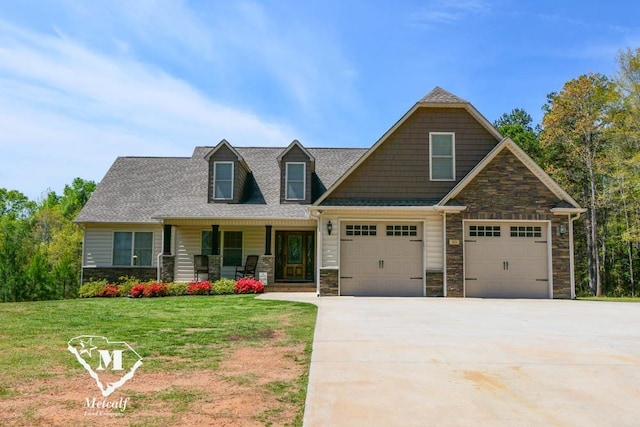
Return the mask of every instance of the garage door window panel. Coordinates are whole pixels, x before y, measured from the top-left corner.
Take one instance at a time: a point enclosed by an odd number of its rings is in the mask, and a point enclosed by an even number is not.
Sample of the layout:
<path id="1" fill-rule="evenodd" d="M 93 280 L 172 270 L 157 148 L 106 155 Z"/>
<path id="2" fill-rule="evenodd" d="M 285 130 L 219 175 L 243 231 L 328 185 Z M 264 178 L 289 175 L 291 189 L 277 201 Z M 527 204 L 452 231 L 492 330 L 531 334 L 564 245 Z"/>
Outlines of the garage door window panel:
<path id="1" fill-rule="evenodd" d="M 346 225 L 345 232 L 346 236 L 377 236 L 377 225 L 360 225 L 354 224 L 356 225 Z"/>
<path id="2" fill-rule="evenodd" d="M 542 228 L 539 226 L 510 226 L 510 237 L 541 238 L 542 236 Z"/>
<path id="3" fill-rule="evenodd" d="M 413 225 L 387 225 L 386 230 L 386 236 L 417 236 L 417 226 Z"/>
<path id="4" fill-rule="evenodd" d="M 469 237 L 501 237 L 501 227 L 499 226 L 472 225 L 469 228 Z"/>

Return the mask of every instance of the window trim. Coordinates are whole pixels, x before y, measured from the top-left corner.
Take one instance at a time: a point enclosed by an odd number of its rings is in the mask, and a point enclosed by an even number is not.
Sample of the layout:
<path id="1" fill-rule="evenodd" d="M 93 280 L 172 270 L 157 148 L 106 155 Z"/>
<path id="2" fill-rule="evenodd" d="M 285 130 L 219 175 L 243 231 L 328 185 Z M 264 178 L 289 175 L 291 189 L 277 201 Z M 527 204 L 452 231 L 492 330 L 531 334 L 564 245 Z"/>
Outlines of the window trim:
<path id="1" fill-rule="evenodd" d="M 119 230 L 114 230 L 112 234 L 111 255 L 111 267 L 135 267 L 148 268 L 154 266 L 154 253 L 155 235 L 154 231 L 141 231 Z M 151 234 L 151 248 L 150 265 L 137 265 L 133 263 L 136 249 L 135 241 L 137 240 L 135 238 L 137 233 L 147 233 Z M 115 241 L 115 233 L 129 233 L 131 236 L 131 245 L 129 259 L 129 264 L 114 264 Z"/>
<path id="2" fill-rule="evenodd" d="M 215 161 L 213 166 L 213 200 L 232 200 L 234 195 L 234 178 L 235 170 L 233 161 Z M 230 165 L 231 169 L 230 188 L 230 197 L 217 197 L 216 190 L 216 175 L 217 177 L 216 170 L 219 165 Z M 221 182 L 227 182 L 225 180 Z"/>
<path id="3" fill-rule="evenodd" d="M 307 166 L 305 162 L 286 162 L 285 167 L 285 200 L 306 200 L 306 166 Z M 294 198 L 289 196 L 289 165 L 302 165 L 303 167 L 302 191 L 302 197 L 298 198 Z M 297 180 L 293 182 L 301 182 Z"/>
<path id="4" fill-rule="evenodd" d="M 456 173 L 455 132 L 429 132 L 429 176 L 431 181 L 456 181 Z M 451 162 L 452 174 L 451 173 L 452 178 L 433 178 L 433 161 L 434 157 L 433 150 L 433 135 L 451 135 L 451 156 L 443 156 L 439 155 L 434 158 L 450 158 Z"/>

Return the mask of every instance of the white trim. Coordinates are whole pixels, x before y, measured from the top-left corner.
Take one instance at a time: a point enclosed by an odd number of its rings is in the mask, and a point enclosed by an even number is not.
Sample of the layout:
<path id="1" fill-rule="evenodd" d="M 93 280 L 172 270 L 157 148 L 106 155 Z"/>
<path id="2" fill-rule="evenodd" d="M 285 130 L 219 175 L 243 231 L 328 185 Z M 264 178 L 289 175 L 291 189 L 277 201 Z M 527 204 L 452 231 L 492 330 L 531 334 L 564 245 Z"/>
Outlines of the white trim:
<path id="1" fill-rule="evenodd" d="M 504 149 L 508 149 L 544 184 L 559 200 L 563 200 L 574 206 L 577 209 L 581 209 L 578 203 L 567 193 L 518 146 L 510 138 L 505 138 L 493 149 L 437 204 L 445 206 L 447 202 L 454 198 Z"/>
<path id="2" fill-rule="evenodd" d="M 552 229 L 550 220 L 522 220 L 500 219 L 462 219 L 463 261 L 463 296 L 466 298 L 466 256 L 466 223 L 489 223 L 493 222 L 502 224 L 515 223 L 522 223 L 531 224 L 538 223 L 542 224 L 546 223 L 547 227 L 547 263 L 548 285 L 548 298 L 553 300 L 553 264 L 552 249 L 553 245 L 552 238 Z M 501 237 L 507 237 L 506 235 Z"/>
<path id="3" fill-rule="evenodd" d="M 447 227 L 446 216 L 447 212 L 443 210 L 442 214 L 443 222 L 443 297 L 447 297 Z M 464 246 L 463 248 L 463 266 L 464 264 Z M 463 284 L 463 290 L 464 288 L 464 282 Z M 463 272 L 464 275 L 464 269 Z"/>
<path id="4" fill-rule="evenodd" d="M 456 167 L 455 144 L 455 132 L 429 132 L 429 177 L 430 181 L 456 181 Z M 433 160 L 434 156 L 433 151 L 433 135 L 437 136 L 444 135 L 451 136 L 451 174 L 452 178 L 433 178 Z M 436 156 L 439 158 L 449 158 L 449 156 Z"/>
<path id="5" fill-rule="evenodd" d="M 250 170 L 245 160 L 226 139 L 222 139 L 219 144 L 207 153 L 204 157 L 208 162 L 212 156 L 223 146 L 225 146 L 235 155 L 242 166 L 248 171 Z"/>
<path id="6" fill-rule="evenodd" d="M 213 184 L 213 192 L 212 196 L 213 200 L 232 200 L 234 193 L 234 177 L 235 173 L 234 168 L 234 161 L 214 161 L 213 181 L 212 186 Z M 218 165 L 231 165 L 231 178 L 230 182 L 231 188 L 231 193 L 230 197 L 216 197 L 216 172 Z"/>
<path id="7" fill-rule="evenodd" d="M 295 201 L 306 200 L 306 162 L 285 162 L 285 200 L 290 201 Z M 302 190 L 303 194 L 301 198 L 293 198 L 289 197 L 289 193 L 288 189 L 289 185 L 289 165 L 303 165 L 303 181 L 302 179 L 303 188 Z M 294 182 L 299 182 L 298 180 Z"/>
<path id="8" fill-rule="evenodd" d="M 297 146 L 309 159 L 312 165 L 312 170 L 315 163 L 315 157 L 296 139 L 294 139 L 288 147 L 284 149 L 280 155 L 277 158 L 278 163 L 281 163 L 285 155 L 295 146 Z"/>

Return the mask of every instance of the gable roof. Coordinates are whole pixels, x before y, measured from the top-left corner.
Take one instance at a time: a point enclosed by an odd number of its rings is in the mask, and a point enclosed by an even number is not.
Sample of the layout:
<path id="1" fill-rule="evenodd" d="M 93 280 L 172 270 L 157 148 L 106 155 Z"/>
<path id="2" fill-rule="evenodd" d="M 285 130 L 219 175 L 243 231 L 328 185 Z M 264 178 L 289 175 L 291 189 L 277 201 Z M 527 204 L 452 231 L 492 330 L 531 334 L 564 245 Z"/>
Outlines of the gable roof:
<path id="1" fill-rule="evenodd" d="M 565 191 L 560 187 L 558 183 L 554 180 L 524 152 L 525 151 L 509 138 L 505 138 L 490 152 L 436 205 L 443 206 L 458 195 L 499 153 L 506 149 L 510 151 L 558 198 L 560 202 L 559 206 L 563 206 L 565 210 L 576 209 L 574 210 L 584 211 L 574 199 Z M 571 208 L 566 208 L 568 204 Z"/>
<path id="2" fill-rule="evenodd" d="M 208 162 L 205 157 L 216 147 L 196 147 L 191 157 L 118 157 L 76 219 L 77 223 L 157 223 L 166 218 L 214 218 L 225 217 L 248 218 L 282 218 L 309 219 L 307 204 L 280 204 L 280 167 L 277 160 L 284 147 L 239 147 L 234 150 L 245 162 L 252 172 L 246 196 L 241 204 L 207 203 Z M 319 193 L 325 191 L 353 163 L 365 153 L 366 149 L 320 148 L 309 148 L 308 152 L 317 160 L 314 183 Z"/>
<path id="3" fill-rule="evenodd" d="M 226 139 L 222 139 L 217 146 L 210 150 L 204 157 L 208 162 L 212 156 L 223 147 L 225 147 L 231 151 L 237 158 L 240 163 L 246 170 L 250 170 L 245 160 L 237 151 Z"/>
<path id="4" fill-rule="evenodd" d="M 312 171 L 315 167 L 315 159 L 313 155 L 295 138 L 288 147 L 284 149 L 277 159 L 280 164 L 285 155 L 295 147 L 299 148 L 310 160 L 312 168 Z"/>
<path id="5" fill-rule="evenodd" d="M 333 191 L 344 182 L 349 175 L 355 170 L 381 145 L 415 112 L 420 108 L 441 108 L 445 107 L 456 108 L 463 108 L 473 117 L 498 141 L 502 140 L 503 136 L 498 132 L 486 118 L 467 101 L 437 86 L 420 100 L 410 109 L 388 130 L 377 140 L 375 144 L 334 183 L 313 205 L 317 206 L 330 196 Z"/>

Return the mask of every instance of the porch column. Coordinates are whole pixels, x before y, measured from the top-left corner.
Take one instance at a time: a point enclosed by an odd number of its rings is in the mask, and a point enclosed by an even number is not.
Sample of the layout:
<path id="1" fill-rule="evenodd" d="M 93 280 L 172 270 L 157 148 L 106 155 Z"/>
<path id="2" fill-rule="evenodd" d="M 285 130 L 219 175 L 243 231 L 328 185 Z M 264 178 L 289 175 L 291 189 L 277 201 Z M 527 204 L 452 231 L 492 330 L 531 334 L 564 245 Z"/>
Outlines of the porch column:
<path id="1" fill-rule="evenodd" d="M 163 248 L 161 260 L 160 279 L 163 282 L 172 282 L 175 277 L 175 256 L 171 254 L 172 225 L 165 224 L 163 228 Z"/>
<path id="2" fill-rule="evenodd" d="M 219 225 L 215 224 L 217 225 L 212 225 L 212 234 L 211 232 L 212 240 L 211 244 L 212 250 L 212 255 L 220 255 L 220 242 L 219 229 Z"/>
<path id="3" fill-rule="evenodd" d="M 271 250 L 272 227 L 271 225 L 266 225 L 265 228 L 265 248 L 264 255 L 272 255 Z"/>

